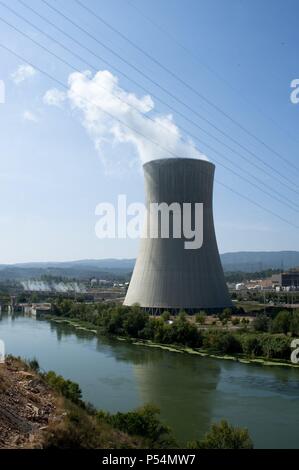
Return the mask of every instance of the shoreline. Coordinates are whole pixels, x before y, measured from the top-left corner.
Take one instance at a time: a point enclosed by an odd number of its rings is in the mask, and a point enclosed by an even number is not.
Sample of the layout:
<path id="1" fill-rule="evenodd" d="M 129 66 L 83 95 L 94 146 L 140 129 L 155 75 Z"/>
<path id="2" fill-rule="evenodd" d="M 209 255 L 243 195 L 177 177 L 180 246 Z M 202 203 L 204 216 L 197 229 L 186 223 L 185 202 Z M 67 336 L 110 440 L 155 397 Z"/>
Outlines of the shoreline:
<path id="1" fill-rule="evenodd" d="M 173 344 L 171 345 L 159 343 L 156 343 L 150 340 L 143 340 L 135 338 L 116 336 L 112 336 L 110 337 L 118 341 L 125 341 L 134 345 L 161 349 L 171 352 L 195 355 L 202 357 L 207 357 L 212 359 L 225 360 L 229 360 L 241 363 L 242 364 L 251 364 L 265 366 L 274 366 L 294 368 L 299 368 L 299 364 L 295 364 L 281 360 L 269 359 L 262 357 L 251 358 L 244 355 L 232 355 L 212 353 L 202 349 L 197 349 Z M 70 319 L 62 317 L 57 317 L 49 315 L 40 317 L 41 319 L 58 323 L 66 323 L 78 330 L 89 332 L 98 336 L 108 336 L 103 333 L 102 334 L 92 325 L 88 327 L 88 322 L 77 321 L 76 319 Z"/>

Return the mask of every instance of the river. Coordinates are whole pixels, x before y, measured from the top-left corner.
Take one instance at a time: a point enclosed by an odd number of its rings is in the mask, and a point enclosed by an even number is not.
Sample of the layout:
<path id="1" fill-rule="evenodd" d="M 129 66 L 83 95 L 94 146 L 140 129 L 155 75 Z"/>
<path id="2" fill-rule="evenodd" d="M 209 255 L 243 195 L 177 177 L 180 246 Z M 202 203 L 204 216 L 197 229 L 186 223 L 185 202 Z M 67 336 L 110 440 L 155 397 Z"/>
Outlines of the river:
<path id="1" fill-rule="evenodd" d="M 181 443 L 201 437 L 208 429 L 212 423 L 224 418 L 233 424 L 248 428 L 256 448 L 299 448 L 299 369 L 243 364 L 234 361 L 206 358 L 141 346 L 136 346 L 124 341 L 112 340 L 96 336 L 83 330 L 75 330 L 72 326 L 21 316 L 13 316 L 2 315 L 0 321 L 0 338 L 5 342 L 6 352 L 28 358 L 36 357 L 42 369 L 54 371 L 78 383 L 82 390 L 84 400 L 88 401 L 97 407 L 111 412 L 131 410 L 145 403 L 155 403 L 161 410 L 161 417 L 174 431 L 177 438 Z"/>

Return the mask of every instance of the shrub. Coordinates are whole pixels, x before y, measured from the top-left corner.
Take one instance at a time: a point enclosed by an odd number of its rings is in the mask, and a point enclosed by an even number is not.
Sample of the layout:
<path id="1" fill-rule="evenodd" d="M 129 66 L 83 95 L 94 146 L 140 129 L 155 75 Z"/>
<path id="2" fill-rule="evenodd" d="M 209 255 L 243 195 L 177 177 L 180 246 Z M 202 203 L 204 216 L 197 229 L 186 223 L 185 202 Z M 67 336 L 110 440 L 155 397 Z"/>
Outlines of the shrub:
<path id="1" fill-rule="evenodd" d="M 295 336 L 299 336 L 299 313 L 297 310 L 293 315 L 290 324 L 290 332 Z"/>
<path id="2" fill-rule="evenodd" d="M 272 322 L 272 326 L 271 328 L 274 333 L 282 333 L 287 334 L 290 330 L 292 316 L 291 312 L 285 310 L 280 312 L 279 312 L 273 320 Z"/>
<path id="3" fill-rule="evenodd" d="M 161 423 L 159 417 L 160 410 L 156 407 L 152 405 L 146 405 L 138 409 L 125 413 L 119 412 L 115 414 L 111 414 L 103 412 L 98 413 L 99 420 L 104 420 L 114 427 L 131 435 L 137 435 L 145 438 L 148 440 L 150 445 L 161 446 L 168 446 L 175 443 L 169 427 Z"/>
<path id="4" fill-rule="evenodd" d="M 189 443 L 188 447 L 195 449 L 195 448 L 202 449 L 253 449 L 253 443 L 250 437 L 247 429 L 235 427 L 231 426 L 227 421 L 223 420 L 219 423 L 213 424 L 210 431 L 206 434 L 202 440 Z"/>
<path id="5" fill-rule="evenodd" d="M 241 352 L 242 348 L 240 343 L 237 338 L 232 333 L 225 332 L 218 330 L 210 330 L 206 332 L 203 338 L 203 347 L 213 352 L 226 353 L 236 353 Z"/>
<path id="6" fill-rule="evenodd" d="M 35 358 L 32 359 L 27 361 L 26 362 L 29 368 L 35 372 L 39 372 L 40 368 L 38 360 Z"/>
<path id="7" fill-rule="evenodd" d="M 164 311 L 161 316 L 162 319 L 166 322 L 170 320 L 170 312 L 168 311 Z"/>
<path id="8" fill-rule="evenodd" d="M 200 311 L 202 312 L 197 313 L 195 317 L 196 324 L 197 322 L 198 324 L 202 325 L 205 323 L 206 317 L 206 313 L 204 311 Z"/>
<path id="9" fill-rule="evenodd" d="M 81 400 L 82 394 L 81 390 L 78 384 L 69 380 L 64 379 L 62 376 L 58 375 L 53 371 L 49 371 L 43 375 L 44 379 L 49 385 L 51 387 L 66 398 L 77 404 L 83 405 L 83 402 Z"/>
<path id="10" fill-rule="evenodd" d="M 251 356 L 258 356 L 262 354 L 262 348 L 258 337 L 254 335 L 248 335 L 244 334 L 246 335 L 241 335 L 241 342 L 243 351 L 246 355 Z"/>
<path id="11" fill-rule="evenodd" d="M 263 334 L 260 339 L 260 343 L 262 350 L 262 355 L 268 358 L 290 359 L 291 350 L 290 345 L 290 338 L 282 334 L 278 335 L 270 334 Z"/>
<path id="12" fill-rule="evenodd" d="M 260 332 L 267 332 L 269 328 L 269 318 L 265 315 L 259 315 L 253 320 L 252 325 L 254 330 Z"/>

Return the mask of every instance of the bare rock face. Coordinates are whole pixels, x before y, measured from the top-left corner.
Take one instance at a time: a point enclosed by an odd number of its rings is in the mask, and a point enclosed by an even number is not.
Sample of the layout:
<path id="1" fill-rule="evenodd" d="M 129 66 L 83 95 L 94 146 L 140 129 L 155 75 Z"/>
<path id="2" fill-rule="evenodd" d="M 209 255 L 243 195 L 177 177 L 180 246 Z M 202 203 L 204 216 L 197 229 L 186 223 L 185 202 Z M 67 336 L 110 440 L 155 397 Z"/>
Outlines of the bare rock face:
<path id="1" fill-rule="evenodd" d="M 43 432 L 56 417 L 57 403 L 57 399 L 51 392 L 46 384 L 37 375 L 30 371 L 26 371 L 23 363 L 16 359 L 8 358 L 6 363 L 0 365 L 0 448 L 32 448 L 41 446 Z"/>

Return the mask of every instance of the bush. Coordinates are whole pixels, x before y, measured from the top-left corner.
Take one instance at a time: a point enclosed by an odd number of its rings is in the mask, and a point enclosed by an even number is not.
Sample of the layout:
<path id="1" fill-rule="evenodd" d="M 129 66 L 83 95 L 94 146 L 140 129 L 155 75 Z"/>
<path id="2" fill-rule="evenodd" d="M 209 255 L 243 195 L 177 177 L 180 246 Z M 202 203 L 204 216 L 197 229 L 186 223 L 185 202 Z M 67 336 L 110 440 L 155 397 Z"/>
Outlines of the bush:
<path id="1" fill-rule="evenodd" d="M 210 431 L 206 434 L 202 440 L 189 443 L 188 446 L 190 448 L 197 449 L 253 449 L 253 443 L 250 437 L 247 429 L 240 428 L 231 426 L 227 421 L 223 420 L 219 423 L 213 424 Z"/>
<path id="2" fill-rule="evenodd" d="M 81 402 L 82 394 L 81 390 L 78 384 L 69 380 L 64 379 L 62 376 L 58 375 L 53 371 L 49 371 L 43 375 L 43 377 L 50 387 L 51 387 L 66 398 L 77 404 L 83 405 L 82 400 Z"/>
<path id="3" fill-rule="evenodd" d="M 146 405 L 138 409 L 125 413 L 119 412 L 115 414 L 111 414 L 103 412 L 98 413 L 99 420 L 104 420 L 114 427 L 131 435 L 137 435 L 147 439 L 151 447 L 152 445 L 159 446 L 168 446 L 175 443 L 171 433 L 169 427 L 161 423 L 158 416 L 160 412 L 158 408 L 152 405 Z"/>
<path id="4" fill-rule="evenodd" d="M 248 356 L 260 356 L 262 353 L 262 349 L 258 336 L 254 335 L 241 335 L 240 340 L 241 338 L 241 343 L 243 352 Z"/>
<path id="5" fill-rule="evenodd" d="M 164 311 L 161 316 L 162 319 L 166 322 L 170 320 L 170 312 L 168 311 Z"/>
<path id="6" fill-rule="evenodd" d="M 195 317 L 196 324 L 197 322 L 198 324 L 202 325 L 205 323 L 206 317 L 206 313 L 204 311 L 200 311 L 202 312 L 197 313 Z"/>
<path id="7" fill-rule="evenodd" d="M 282 333 L 287 334 L 290 330 L 292 315 L 292 313 L 285 310 L 278 313 L 272 322 L 272 326 L 271 328 L 274 333 Z"/>
<path id="8" fill-rule="evenodd" d="M 252 325 L 254 330 L 260 332 L 267 332 L 269 328 L 269 318 L 265 315 L 259 315 L 253 320 Z"/>
<path id="9" fill-rule="evenodd" d="M 298 312 L 294 312 L 293 316 L 290 323 L 290 332 L 295 336 L 299 336 L 299 312 L 297 311 Z"/>
<path id="10" fill-rule="evenodd" d="M 290 345 L 290 338 L 282 334 L 278 335 L 270 334 L 263 334 L 260 339 L 260 343 L 262 350 L 262 355 L 267 358 L 290 359 L 291 350 Z"/>
<path id="11" fill-rule="evenodd" d="M 35 358 L 32 359 L 25 362 L 27 363 L 27 364 L 30 369 L 35 372 L 39 372 L 40 368 L 38 360 Z"/>
<path id="12" fill-rule="evenodd" d="M 242 351 L 241 345 L 238 339 L 234 335 L 230 333 L 217 330 L 210 330 L 206 332 L 203 338 L 203 347 L 213 352 L 224 353 L 224 354 L 229 353 L 237 353 Z"/>

